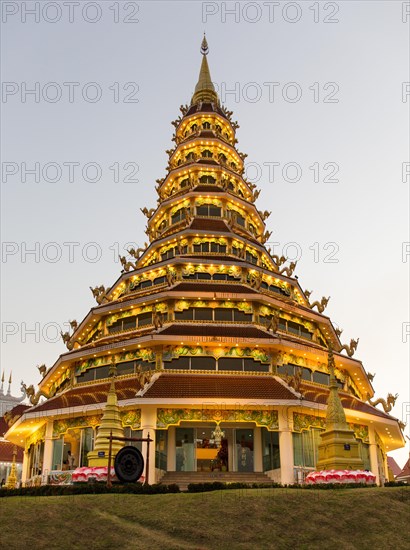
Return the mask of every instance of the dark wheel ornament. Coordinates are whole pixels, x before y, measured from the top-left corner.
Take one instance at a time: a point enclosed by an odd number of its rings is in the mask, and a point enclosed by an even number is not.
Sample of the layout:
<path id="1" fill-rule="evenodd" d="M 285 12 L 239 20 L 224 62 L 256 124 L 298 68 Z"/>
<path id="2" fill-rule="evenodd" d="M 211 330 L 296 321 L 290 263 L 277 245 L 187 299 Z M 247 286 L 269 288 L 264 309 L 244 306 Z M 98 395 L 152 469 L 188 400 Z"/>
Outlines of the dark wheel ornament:
<path id="1" fill-rule="evenodd" d="M 142 454 L 137 448 L 130 446 L 126 446 L 117 453 L 114 463 L 114 467 L 117 478 L 124 483 L 137 482 L 144 470 L 144 460 Z"/>

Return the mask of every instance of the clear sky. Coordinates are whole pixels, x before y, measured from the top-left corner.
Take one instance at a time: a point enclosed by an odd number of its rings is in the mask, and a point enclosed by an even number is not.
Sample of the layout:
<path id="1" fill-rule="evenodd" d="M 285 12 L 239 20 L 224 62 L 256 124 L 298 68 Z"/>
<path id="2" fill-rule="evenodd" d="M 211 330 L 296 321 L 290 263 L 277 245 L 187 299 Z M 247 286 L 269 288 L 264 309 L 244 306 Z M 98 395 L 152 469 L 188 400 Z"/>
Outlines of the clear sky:
<path id="1" fill-rule="evenodd" d="M 146 220 L 139 208 L 156 206 L 155 179 L 164 177 L 174 127 L 169 123 L 179 115 L 179 106 L 190 101 L 199 71 L 201 34 L 207 33 L 211 74 L 223 101 L 240 124 L 238 149 L 248 154 L 248 177 L 262 189 L 257 207 L 273 211 L 267 223 L 276 252 L 299 257 L 296 273 L 303 288 L 313 289 L 312 299 L 331 296 L 326 313 L 343 331 L 342 341 L 361 337 L 356 356 L 374 376 L 375 397 L 386 397 L 388 392 L 400 394 L 392 414 L 410 424 L 409 365 L 409 225 L 409 98 L 406 84 L 409 80 L 409 3 L 392 1 L 318 2 L 107 2 L 2 2 L 2 179 L 1 184 L 2 212 L 2 370 L 13 371 L 13 392 L 18 394 L 21 378 L 28 384 L 39 382 L 36 364 L 52 365 L 65 348 L 57 333 L 70 318 L 80 321 L 95 303 L 88 286 L 111 285 L 121 273 L 118 256 L 130 242 L 141 244 L 147 240 L 144 231 Z M 408 449 L 393 453 L 401 466 L 408 455 Z"/>

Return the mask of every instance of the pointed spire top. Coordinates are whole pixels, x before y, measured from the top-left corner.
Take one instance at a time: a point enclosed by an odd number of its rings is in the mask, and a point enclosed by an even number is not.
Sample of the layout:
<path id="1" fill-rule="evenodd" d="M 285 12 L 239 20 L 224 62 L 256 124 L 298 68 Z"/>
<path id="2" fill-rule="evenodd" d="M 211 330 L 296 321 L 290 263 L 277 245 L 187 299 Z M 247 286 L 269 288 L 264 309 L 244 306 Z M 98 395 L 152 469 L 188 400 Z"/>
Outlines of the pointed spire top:
<path id="1" fill-rule="evenodd" d="M 209 52 L 209 49 L 205 34 L 204 35 L 201 46 L 202 61 L 198 81 L 191 101 L 191 105 L 196 104 L 201 102 L 218 103 L 218 97 L 213 84 L 207 60 L 207 56 Z"/>
<path id="2" fill-rule="evenodd" d="M 207 44 L 206 35 L 204 31 L 204 35 L 201 46 L 201 52 L 204 56 L 208 55 L 209 51 L 208 42 Z"/>
<path id="3" fill-rule="evenodd" d="M 9 386 L 12 382 L 12 370 L 10 373 L 8 384 L 9 382 Z"/>
<path id="4" fill-rule="evenodd" d="M 4 383 L 5 378 L 5 374 L 3 369 L 2 377 L 1 378 L 1 382 Z"/>

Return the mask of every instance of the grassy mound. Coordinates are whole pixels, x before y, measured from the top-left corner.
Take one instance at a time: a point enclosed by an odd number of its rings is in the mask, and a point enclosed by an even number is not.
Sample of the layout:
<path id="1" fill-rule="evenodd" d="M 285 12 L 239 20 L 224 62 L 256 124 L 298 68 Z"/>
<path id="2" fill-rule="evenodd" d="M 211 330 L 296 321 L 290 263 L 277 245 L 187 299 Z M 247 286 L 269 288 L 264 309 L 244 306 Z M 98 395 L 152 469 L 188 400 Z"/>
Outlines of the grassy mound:
<path id="1" fill-rule="evenodd" d="M 161 550 L 186 549 L 206 550 L 223 549 L 308 549 L 325 548 L 329 550 L 383 548 L 405 549 L 410 547 L 408 520 L 410 516 L 410 488 L 395 487 L 348 490 L 245 489 L 194 494 L 187 493 L 148 495 L 113 494 L 46 497 L 8 497 L 0 500 L 1 530 L 1 546 L 10 550 L 19 550 L 33 546 L 37 549 L 90 549 L 95 550 L 116 548 Z"/>

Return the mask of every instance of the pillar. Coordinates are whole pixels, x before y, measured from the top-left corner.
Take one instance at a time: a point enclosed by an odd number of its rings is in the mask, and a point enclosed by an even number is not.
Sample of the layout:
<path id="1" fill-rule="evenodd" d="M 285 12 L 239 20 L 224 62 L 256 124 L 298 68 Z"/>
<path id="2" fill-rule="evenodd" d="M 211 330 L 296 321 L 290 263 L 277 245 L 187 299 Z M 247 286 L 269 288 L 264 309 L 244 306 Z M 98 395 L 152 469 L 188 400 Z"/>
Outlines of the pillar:
<path id="1" fill-rule="evenodd" d="M 289 420 L 289 413 L 286 407 L 279 411 L 279 447 L 280 453 L 281 475 L 281 484 L 294 484 L 294 466 L 293 443 L 291 424 Z"/>
<path id="2" fill-rule="evenodd" d="M 155 467 L 155 445 L 156 413 L 157 413 L 155 405 L 143 405 L 141 412 L 141 422 L 142 438 L 147 438 L 148 434 L 152 440 L 149 446 L 149 469 L 147 473 L 147 442 L 142 442 L 142 453 L 144 460 L 144 468 L 143 477 L 146 479 L 148 473 L 149 484 L 156 484 Z"/>
<path id="3" fill-rule="evenodd" d="M 380 486 L 380 477 L 379 472 L 378 459 L 377 446 L 375 438 L 375 429 L 371 424 L 369 427 L 369 447 L 370 463 L 371 471 L 376 477 L 376 484 Z"/>
<path id="4" fill-rule="evenodd" d="M 176 471 L 176 430 L 175 426 L 170 426 L 168 429 L 168 435 L 167 440 L 168 444 L 167 453 L 167 471 L 172 471 L 170 472 Z"/>
<path id="5" fill-rule="evenodd" d="M 52 468 L 53 448 L 53 421 L 49 420 L 46 425 L 45 438 L 42 474 L 42 484 L 47 484 L 48 480 L 48 476 Z"/>
<path id="6" fill-rule="evenodd" d="M 28 451 L 29 450 L 25 449 L 23 455 L 22 473 L 22 477 L 21 482 L 23 487 L 28 478 L 28 472 L 29 458 Z"/>
<path id="7" fill-rule="evenodd" d="M 263 472 L 262 447 L 262 436 L 260 427 L 255 427 L 254 432 L 254 472 Z"/>

